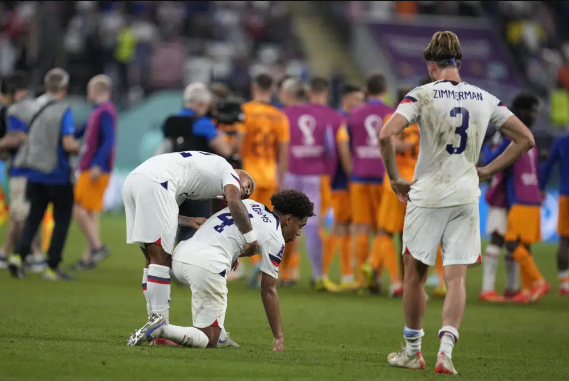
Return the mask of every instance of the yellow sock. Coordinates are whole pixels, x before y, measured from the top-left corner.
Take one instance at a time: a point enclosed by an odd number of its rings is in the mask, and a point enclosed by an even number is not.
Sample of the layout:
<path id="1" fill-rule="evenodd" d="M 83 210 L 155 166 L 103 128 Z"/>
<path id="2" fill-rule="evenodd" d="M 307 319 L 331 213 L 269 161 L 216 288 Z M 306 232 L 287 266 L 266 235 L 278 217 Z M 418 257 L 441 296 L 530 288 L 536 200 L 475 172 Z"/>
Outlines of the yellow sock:
<path id="1" fill-rule="evenodd" d="M 512 255 L 515 260 L 520 264 L 521 273 L 522 277 L 522 283 L 525 277 L 525 279 L 530 288 L 537 282 L 543 279 L 543 278 L 536 265 L 533 257 L 530 253 L 524 246 L 520 244 L 514 251 Z M 524 283 L 524 288 L 526 286 Z"/>
<path id="2" fill-rule="evenodd" d="M 353 268 L 353 262 L 352 257 L 353 259 L 351 248 L 351 236 L 347 235 L 336 238 L 340 241 L 339 247 L 340 245 L 340 264 L 342 276 L 345 277 L 353 276 L 354 273 Z"/>
<path id="3" fill-rule="evenodd" d="M 361 285 L 364 285 L 365 283 L 363 275 L 360 269 L 363 264 L 367 261 L 369 252 L 369 238 L 367 234 L 361 234 L 354 237 L 354 243 L 356 263 L 357 274 L 357 278 Z"/>

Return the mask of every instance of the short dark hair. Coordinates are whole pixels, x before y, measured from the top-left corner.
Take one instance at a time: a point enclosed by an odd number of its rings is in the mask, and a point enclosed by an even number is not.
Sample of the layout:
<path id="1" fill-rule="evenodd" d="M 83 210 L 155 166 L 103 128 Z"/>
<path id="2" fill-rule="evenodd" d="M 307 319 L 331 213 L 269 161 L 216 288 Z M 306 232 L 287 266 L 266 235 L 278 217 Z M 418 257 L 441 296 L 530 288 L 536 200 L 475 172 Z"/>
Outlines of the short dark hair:
<path id="1" fill-rule="evenodd" d="M 277 88 L 280 90 L 285 81 L 294 77 L 291 75 L 284 75 L 277 83 Z"/>
<path id="2" fill-rule="evenodd" d="M 262 90 L 271 90 L 271 89 L 273 85 L 273 80 L 271 76 L 265 73 L 264 73 L 257 75 L 253 80 L 253 82 Z"/>
<path id="3" fill-rule="evenodd" d="M 386 81 L 384 75 L 380 73 L 375 73 L 370 75 L 367 80 L 366 87 L 368 95 L 379 95 L 383 94 L 386 90 Z"/>
<path id="4" fill-rule="evenodd" d="M 288 214 L 301 219 L 314 216 L 314 205 L 305 193 L 292 189 L 284 189 L 272 195 L 270 199 L 274 209 L 281 214 Z"/>
<path id="5" fill-rule="evenodd" d="M 18 71 L 8 76 L 4 77 L 1 82 L 0 93 L 7 95 L 14 94 L 15 91 L 28 89 L 30 84 L 28 77 L 25 73 Z"/>
<path id="6" fill-rule="evenodd" d="M 413 88 L 412 87 L 404 86 L 403 86 L 398 89 L 398 103 L 400 103 L 404 98 Z"/>
<path id="7" fill-rule="evenodd" d="M 518 111 L 524 110 L 528 110 L 534 106 L 540 103 L 538 98 L 535 94 L 527 92 L 522 92 L 515 96 L 512 102 L 512 110 L 514 113 Z"/>
<path id="8" fill-rule="evenodd" d="M 346 83 L 342 86 L 341 91 L 341 95 L 344 96 L 352 93 L 357 92 L 363 91 L 364 90 L 360 87 L 350 83 Z"/>
<path id="9" fill-rule="evenodd" d="M 329 90 L 330 86 L 329 80 L 324 77 L 320 76 L 316 76 L 310 79 L 309 85 L 310 91 L 316 94 L 320 94 L 324 92 Z"/>

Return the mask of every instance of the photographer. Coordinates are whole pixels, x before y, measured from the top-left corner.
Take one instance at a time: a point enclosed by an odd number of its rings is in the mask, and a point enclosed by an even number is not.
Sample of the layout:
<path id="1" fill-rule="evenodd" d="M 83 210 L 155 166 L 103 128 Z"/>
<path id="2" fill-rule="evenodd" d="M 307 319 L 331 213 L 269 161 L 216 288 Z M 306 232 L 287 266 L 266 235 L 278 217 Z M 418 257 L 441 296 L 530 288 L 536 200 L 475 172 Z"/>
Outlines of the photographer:
<path id="1" fill-rule="evenodd" d="M 212 118 L 208 116 L 213 102 L 213 95 L 205 84 L 197 82 L 187 86 L 184 92 L 184 108 L 176 115 L 168 117 L 165 122 L 163 128 L 165 138 L 155 154 L 161 154 L 170 152 L 191 151 L 199 151 L 217 154 L 227 159 L 233 154 L 233 147 L 226 141 L 225 134 L 217 128 Z M 210 201 L 204 201 L 186 200 L 180 207 L 180 215 L 186 215 L 194 217 L 203 217 L 207 218 L 211 216 L 211 206 Z M 182 226 L 178 231 L 178 241 L 191 238 L 196 230 Z"/>

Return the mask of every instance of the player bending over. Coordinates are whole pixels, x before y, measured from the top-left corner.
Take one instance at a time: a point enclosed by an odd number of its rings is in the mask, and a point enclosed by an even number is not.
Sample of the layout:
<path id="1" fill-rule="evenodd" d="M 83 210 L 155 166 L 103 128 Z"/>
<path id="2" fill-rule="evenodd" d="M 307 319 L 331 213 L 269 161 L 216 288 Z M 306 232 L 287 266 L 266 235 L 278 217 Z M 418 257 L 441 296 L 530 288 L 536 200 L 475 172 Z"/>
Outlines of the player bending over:
<path id="1" fill-rule="evenodd" d="M 190 286 L 192 293 L 192 313 L 193 327 L 185 327 L 168 324 L 167 319 L 159 313 L 152 315 L 147 324 L 132 335 L 128 345 L 137 346 L 144 342 L 158 338 L 164 338 L 184 346 L 197 348 L 216 347 L 223 328 L 227 306 L 227 273 L 237 265 L 246 242 L 232 219 L 229 208 L 225 208 L 208 219 L 191 239 L 181 242 L 174 251 L 172 269 L 176 278 Z M 273 351 L 284 351 L 284 339 L 276 287 L 278 275 L 278 269 L 284 254 L 285 242 L 292 242 L 299 236 L 309 217 L 314 216 L 314 205 L 303 192 L 290 189 L 285 189 L 271 196 L 270 200 L 274 208 L 272 211 L 262 204 L 251 199 L 243 202 L 249 214 L 253 228 L 257 233 L 261 251 L 261 297 L 274 338 Z"/>
<path id="2" fill-rule="evenodd" d="M 456 374 L 451 358 L 453 348 L 459 337 L 458 333 L 466 301 L 466 273 L 469 266 L 478 265 L 481 259 L 481 249 L 478 205 L 480 193 L 479 182 L 506 168 L 536 144 L 529 129 L 496 98 L 485 91 L 461 81 L 458 71 L 462 55 L 458 38 L 453 32 L 436 32 L 424 52 L 430 76 L 437 81 L 412 90 L 399 105 L 396 112 L 380 132 L 380 140 L 382 156 L 393 188 L 403 202 L 408 200 L 403 233 L 403 252 L 405 265 L 403 303 L 405 320 L 404 335 L 406 347 L 387 356 L 391 366 L 414 369 L 425 369 L 425 362 L 421 354 L 421 339 L 424 335 L 423 318 L 426 306 L 424 288 L 430 266 L 435 265 L 437 248 L 441 244 L 445 280 L 447 291 L 442 313 L 442 327 L 439 332 L 440 344 L 435 373 Z M 415 122 L 420 126 L 420 151 L 413 182 L 403 179 L 397 169 L 393 137 Z M 476 168 L 485 133 L 490 122 L 513 141 L 504 152 L 486 167 Z"/>
<path id="3" fill-rule="evenodd" d="M 146 300 L 148 319 L 155 313 L 160 313 L 168 321 L 170 297 L 170 278 L 171 256 L 178 226 L 189 226 L 197 229 L 206 219 L 179 216 L 179 206 L 185 199 L 206 200 L 223 193 L 228 201 L 230 215 L 239 231 L 244 242 L 241 254 L 250 256 L 258 250 L 257 236 L 250 222 L 246 208 L 241 200 L 247 198 L 253 192 L 255 185 L 250 175 L 243 171 L 237 171 L 223 158 L 213 154 L 195 151 L 188 151 L 155 156 L 147 160 L 131 172 L 126 178 L 123 189 L 123 199 L 125 207 L 127 230 L 127 243 L 134 243 L 140 246 L 146 259 L 146 263 L 143 274 L 142 287 Z"/>

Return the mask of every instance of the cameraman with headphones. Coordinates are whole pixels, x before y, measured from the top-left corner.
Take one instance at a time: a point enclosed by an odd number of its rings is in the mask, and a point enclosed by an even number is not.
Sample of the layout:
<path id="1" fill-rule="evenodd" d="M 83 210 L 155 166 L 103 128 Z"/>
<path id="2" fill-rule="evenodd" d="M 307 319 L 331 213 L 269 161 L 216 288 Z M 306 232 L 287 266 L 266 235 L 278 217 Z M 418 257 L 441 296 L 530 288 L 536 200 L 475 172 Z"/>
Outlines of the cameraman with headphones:
<path id="1" fill-rule="evenodd" d="M 168 117 L 164 123 L 163 130 L 165 138 L 155 153 L 160 154 L 171 152 L 190 151 L 199 151 L 213 153 L 228 159 L 233 155 L 234 149 L 226 140 L 224 133 L 218 129 L 213 119 L 209 115 L 213 101 L 213 95 L 206 85 L 196 81 L 186 87 L 183 94 L 184 108 L 176 115 Z M 188 215 L 194 217 L 211 217 L 211 201 L 186 200 L 180 207 L 180 215 Z M 190 238 L 195 232 L 194 228 L 180 227 L 178 231 L 178 241 Z"/>

